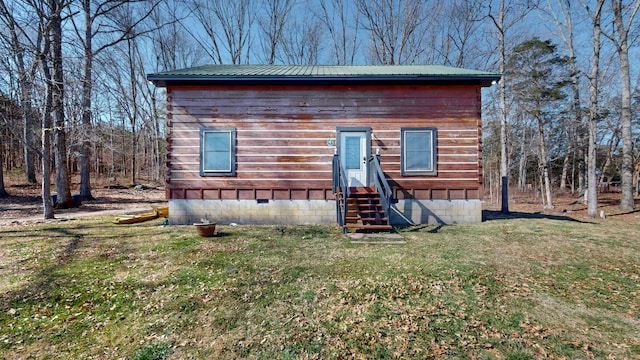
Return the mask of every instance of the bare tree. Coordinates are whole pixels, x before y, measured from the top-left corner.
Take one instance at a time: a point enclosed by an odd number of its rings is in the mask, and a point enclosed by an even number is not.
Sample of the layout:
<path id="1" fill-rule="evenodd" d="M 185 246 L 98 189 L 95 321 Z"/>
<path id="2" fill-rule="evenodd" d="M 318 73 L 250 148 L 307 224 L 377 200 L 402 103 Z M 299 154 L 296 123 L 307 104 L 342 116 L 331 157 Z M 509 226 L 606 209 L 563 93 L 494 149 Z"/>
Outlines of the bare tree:
<path id="1" fill-rule="evenodd" d="M 143 82 L 145 70 L 142 64 L 140 47 L 143 39 L 132 32 L 131 36 L 127 38 L 125 42 L 114 48 L 111 56 L 121 58 L 122 62 L 114 62 L 107 65 L 109 85 L 113 87 L 111 93 L 117 103 L 117 116 L 121 118 L 122 124 L 123 140 L 122 149 L 128 146 L 127 157 L 123 161 L 128 162 L 129 176 L 131 185 L 137 184 L 138 180 L 140 141 L 142 137 L 141 131 L 145 126 L 146 122 L 152 117 L 145 117 L 145 111 L 144 106 L 146 102 L 143 98 L 145 97 Z M 118 15 L 121 25 L 125 29 L 127 24 L 132 24 L 136 18 L 129 10 Z"/>
<path id="2" fill-rule="evenodd" d="M 179 2 L 173 1 L 164 1 L 152 12 L 151 19 L 153 23 L 153 30 L 149 35 L 152 41 L 157 72 L 189 67 L 199 65 L 201 60 L 207 56 L 205 52 L 182 27 L 181 22 L 187 18 L 186 10 Z"/>
<path id="3" fill-rule="evenodd" d="M 222 28 L 224 39 L 223 45 L 230 57 L 232 64 L 239 64 L 243 62 L 247 63 L 249 61 L 250 43 L 250 35 L 255 17 L 254 10 L 255 0 L 237 0 L 230 3 L 226 1 L 218 1 L 212 2 L 212 9 Z"/>
<path id="4" fill-rule="evenodd" d="M 54 210 L 51 195 L 51 137 L 52 123 L 51 113 L 53 98 L 51 88 L 50 86 L 45 86 L 45 105 L 44 112 L 42 116 L 42 123 L 41 144 L 42 152 L 41 156 L 42 162 L 42 186 L 43 215 L 44 219 L 54 219 Z M 46 64 L 45 57 L 41 55 L 43 72 L 47 79 L 51 76 L 48 64 Z M 49 46 L 46 44 L 45 48 Z"/>
<path id="5" fill-rule="evenodd" d="M 5 197 L 9 195 L 5 188 L 4 182 L 3 161 L 2 153 L 0 150 L 0 198 Z M 2 148 L 2 139 L 0 136 L 0 148 Z"/>
<path id="6" fill-rule="evenodd" d="M 534 137 L 530 128 L 531 126 L 527 117 L 522 115 L 517 117 L 522 119 L 521 124 L 519 143 L 520 152 L 519 156 L 518 171 L 518 186 L 520 190 L 525 190 L 527 186 L 528 181 L 527 170 L 528 162 L 531 151 L 531 149 L 535 147 L 532 141 Z"/>
<path id="7" fill-rule="evenodd" d="M 505 80 L 503 76 L 499 83 L 500 115 L 500 145 L 501 155 L 500 160 L 501 190 L 501 213 L 509 213 L 508 178 L 508 164 L 506 147 L 507 143 L 507 133 L 506 126 L 507 120 L 506 97 Z M 503 75 L 505 71 L 506 57 L 505 34 L 508 28 L 505 24 L 505 0 L 500 0 L 498 13 L 495 17 L 491 12 L 491 7 L 489 11 L 489 16 L 492 20 L 498 32 L 499 72 Z"/>
<path id="8" fill-rule="evenodd" d="M 586 194 L 587 206 L 587 212 L 590 217 L 596 217 L 598 213 L 598 197 L 597 158 L 597 120 L 599 116 L 598 111 L 599 85 L 600 69 L 599 70 L 601 45 L 601 25 L 602 13 L 605 0 L 597 0 L 594 9 L 590 9 L 582 0 L 581 3 L 588 13 L 592 23 L 592 45 L 593 51 L 591 61 L 590 72 L 588 77 L 589 83 L 589 111 L 587 120 L 588 134 L 587 165 L 587 171 L 588 185 Z"/>
<path id="9" fill-rule="evenodd" d="M 350 65 L 354 63 L 355 57 L 357 52 L 359 41 L 358 35 L 360 27 L 360 23 L 359 12 L 349 7 L 350 1 L 340 0 L 319 0 L 320 12 L 316 15 L 322 22 L 328 31 L 332 52 L 334 59 L 333 63 L 337 65 Z"/>
<path id="10" fill-rule="evenodd" d="M 264 5 L 261 16 L 258 17 L 258 21 L 261 31 L 261 37 L 262 55 L 266 63 L 271 64 L 275 64 L 278 52 L 283 45 L 284 37 L 284 32 L 286 25 L 289 20 L 294 4 L 294 0 L 268 0 Z"/>
<path id="11" fill-rule="evenodd" d="M 0 158 L 0 198 L 8 197 L 9 195 L 5 188 L 4 181 L 4 173 L 3 169 L 4 165 L 3 155 L 5 147 L 3 145 L 3 139 L 6 128 L 9 126 L 9 119 L 10 114 L 8 115 L 12 106 L 10 99 L 6 98 L 0 92 Z"/>
<path id="12" fill-rule="evenodd" d="M 633 179 L 634 164 L 633 157 L 633 146 L 631 126 L 632 119 L 631 106 L 631 91 L 630 76 L 629 53 L 629 36 L 637 13 L 640 8 L 640 0 L 636 0 L 631 4 L 624 4 L 623 0 L 611 0 L 611 5 L 614 17 L 613 23 L 615 28 L 610 32 L 603 31 L 603 35 L 610 39 L 614 45 L 620 61 L 621 105 L 622 137 L 623 144 L 622 151 L 622 163 L 621 170 L 622 176 L 621 187 L 622 193 L 620 207 L 622 211 L 633 211 L 635 208 L 633 189 L 634 188 Z"/>
<path id="13" fill-rule="evenodd" d="M 137 14 L 137 19 L 124 27 L 119 26 L 118 19 L 113 16 L 125 7 L 130 11 L 136 2 L 142 4 L 147 0 L 79 0 L 83 18 L 79 24 L 75 17 L 71 17 L 76 34 L 82 45 L 84 59 L 82 85 L 82 116 L 83 138 L 81 142 L 80 159 L 80 195 L 86 199 L 92 199 L 90 179 L 90 159 L 92 119 L 93 72 L 94 58 L 104 50 L 128 39 L 139 25 L 150 16 L 154 8 L 158 6 L 158 0 L 151 2 L 150 9 Z M 97 46 L 94 46 L 96 40 L 102 38 L 102 43 Z M 115 37 L 107 38 L 107 34 L 112 37 L 115 33 Z"/>
<path id="14" fill-rule="evenodd" d="M 51 154 L 50 142 L 52 137 L 52 132 L 55 128 L 52 124 L 53 98 L 54 88 L 62 81 L 56 81 L 52 71 L 53 57 L 58 56 L 56 64 L 58 70 L 61 65 L 61 39 L 58 31 L 62 20 L 61 15 L 65 3 L 50 1 L 24 0 L 9 4 L 17 8 L 9 7 L 4 1 L 0 0 L 0 10 L 3 21 L 9 30 L 12 45 L 12 49 L 21 52 L 16 60 L 20 69 L 19 83 L 21 96 L 20 106 L 22 114 L 33 110 L 37 97 L 32 96 L 30 92 L 36 90 L 36 74 L 38 67 L 42 73 L 44 100 L 40 109 L 42 116 L 42 145 L 40 154 L 42 161 L 42 189 L 43 213 L 45 220 L 55 217 L 51 197 L 51 168 L 50 164 Z M 33 59 L 28 72 L 26 70 L 26 54 L 30 55 Z M 61 100 L 62 89 L 58 86 L 55 90 L 58 96 L 57 102 Z M 67 161 L 63 161 L 60 167 L 60 172 L 64 173 Z M 17 10 L 21 17 L 14 16 L 13 10 Z M 32 145 L 35 149 L 35 141 L 31 141 Z M 32 126 L 26 123 L 25 128 Z M 54 42 L 58 47 L 54 48 Z M 62 186 L 70 184 L 66 182 Z"/>
<path id="15" fill-rule="evenodd" d="M 63 44 L 62 31 L 63 12 L 67 4 L 66 0 L 48 0 L 48 5 L 50 13 L 48 20 L 49 20 L 50 56 L 52 75 L 50 79 L 50 84 L 52 99 L 52 107 L 55 143 L 56 178 L 57 194 L 57 208 L 66 208 L 74 206 L 71 195 L 70 180 L 67 164 L 67 148 L 65 122 L 65 113 L 64 70 L 62 48 Z"/>
<path id="16" fill-rule="evenodd" d="M 498 33 L 498 53 L 499 55 L 498 64 L 500 74 L 505 74 L 506 54 L 506 35 L 510 28 L 511 28 L 525 17 L 531 9 L 531 4 L 518 4 L 516 0 L 508 2 L 510 6 L 505 7 L 505 2 L 510 0 L 499 0 L 498 12 L 494 15 L 492 3 L 489 4 L 488 12 L 488 16 L 492 21 Z M 508 113 L 506 101 L 506 96 L 505 77 L 503 76 L 499 83 L 500 119 L 500 148 L 501 152 L 500 163 L 501 185 L 501 213 L 509 213 L 508 176 L 507 132 L 507 119 Z M 507 16 L 507 9 L 512 9 L 516 12 L 508 19 Z"/>
<path id="17" fill-rule="evenodd" d="M 357 8 L 364 18 L 364 29 L 368 31 L 370 40 L 372 62 L 385 65 L 402 64 L 414 64 L 424 52 L 424 39 L 431 22 L 428 14 L 434 14 L 438 12 L 427 8 L 425 1 L 415 0 L 356 0 Z"/>
<path id="18" fill-rule="evenodd" d="M 0 0 L 0 23 L 8 30 L 8 35 L 1 37 L 8 43 L 11 50 L 11 54 L 17 75 L 17 86 L 19 87 L 20 101 L 20 110 L 23 121 L 23 137 L 22 135 L 24 158 L 24 165 L 27 183 L 36 184 L 35 158 L 36 148 L 34 141 L 34 127 L 36 121 L 32 102 L 34 73 L 36 68 L 35 63 L 28 65 L 26 57 L 27 50 L 20 39 L 23 35 L 23 30 L 16 20 L 13 14 L 13 10 L 8 7 L 4 0 Z"/>
<path id="19" fill-rule="evenodd" d="M 574 29 L 571 2 L 568 0 L 556 0 L 555 4 L 551 4 L 551 0 L 547 0 L 547 11 L 553 19 L 557 29 L 557 33 L 564 43 L 568 51 L 567 64 L 570 68 L 571 74 L 572 103 L 571 110 L 573 114 L 573 121 L 568 122 L 565 128 L 565 132 L 567 139 L 567 150 L 564 155 L 562 174 L 560 178 L 560 188 L 565 190 L 569 163 L 572 153 L 572 149 L 576 149 L 578 154 L 579 168 L 580 188 L 584 188 L 584 154 L 582 142 L 584 135 L 583 126 L 582 105 L 580 99 L 579 71 L 576 62 L 576 49 L 574 43 Z"/>
<path id="20" fill-rule="evenodd" d="M 218 41 L 216 22 L 209 7 L 209 2 L 205 0 L 193 0 L 192 7 L 194 15 L 203 29 L 206 36 L 200 35 L 198 31 L 193 31 L 185 27 L 188 31 L 200 45 L 200 46 L 215 63 L 222 64 L 223 62 L 221 50 Z"/>
<path id="21" fill-rule="evenodd" d="M 445 33 L 442 40 L 441 51 L 441 55 L 444 59 L 444 64 L 459 67 L 476 67 L 482 59 L 480 48 L 481 38 L 477 35 L 482 33 L 480 29 L 483 16 L 484 7 L 484 1 L 480 0 L 456 0 L 447 2 L 446 15 L 441 17 L 441 27 Z"/>
<path id="22" fill-rule="evenodd" d="M 51 65 L 49 59 L 51 56 L 51 41 L 52 37 L 49 34 L 52 23 L 49 19 L 45 6 L 42 2 L 33 1 L 31 5 L 33 9 L 38 15 L 38 34 L 36 42 L 34 43 L 37 53 L 37 57 L 45 82 L 45 99 L 42 110 L 41 156 L 42 160 L 42 189 L 43 215 L 44 219 L 54 219 L 54 209 L 51 197 L 51 143 L 52 133 L 54 129 L 52 115 L 54 99 L 53 94 L 53 76 L 51 72 Z"/>
<path id="23" fill-rule="evenodd" d="M 309 64 L 313 65 L 319 63 L 322 39 L 323 35 L 322 30 L 322 25 L 316 20 L 307 15 L 302 17 L 294 19 L 287 23 L 287 27 L 284 33 L 282 43 L 282 53 L 284 54 L 279 57 L 282 62 L 288 64 L 292 64 L 305 65 Z"/>
<path id="24" fill-rule="evenodd" d="M 189 5 L 195 17 L 204 31 L 204 36 L 185 25 L 185 30 L 196 40 L 214 62 L 220 64 L 227 62 L 227 55 L 232 64 L 248 63 L 251 46 L 251 35 L 255 14 L 256 0 L 239 0 L 230 2 L 225 0 L 192 0 Z"/>

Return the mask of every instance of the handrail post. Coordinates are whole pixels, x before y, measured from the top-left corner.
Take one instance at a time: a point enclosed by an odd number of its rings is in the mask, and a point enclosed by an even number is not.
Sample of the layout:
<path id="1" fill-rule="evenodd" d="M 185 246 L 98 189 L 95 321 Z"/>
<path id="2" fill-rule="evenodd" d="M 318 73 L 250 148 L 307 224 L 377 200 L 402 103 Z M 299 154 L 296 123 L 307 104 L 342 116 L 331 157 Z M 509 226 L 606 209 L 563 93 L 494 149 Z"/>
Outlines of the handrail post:
<path id="1" fill-rule="evenodd" d="M 380 161 L 380 155 L 377 151 L 376 155 L 370 158 L 370 162 L 373 164 L 371 172 L 376 186 L 381 195 L 381 200 L 382 200 L 385 212 L 390 217 L 390 210 L 392 198 L 392 191 L 384 173 L 381 168 Z"/>
<path id="2" fill-rule="evenodd" d="M 336 201 L 336 218 L 339 225 L 342 226 L 342 214 L 340 202 L 341 202 L 340 187 L 340 168 L 339 157 L 337 153 L 333 157 L 332 165 L 333 169 L 332 174 L 332 190 L 335 195 Z"/>
<path id="3" fill-rule="evenodd" d="M 347 208 L 347 199 L 349 195 L 349 190 L 346 178 L 346 173 L 340 162 L 339 154 L 335 153 L 333 159 L 332 188 L 336 198 L 336 215 L 338 224 L 343 227 L 343 232 L 347 232 L 344 226 L 346 222 Z"/>
<path id="4" fill-rule="evenodd" d="M 338 154 L 334 154 L 332 162 L 333 171 L 332 172 L 332 190 L 334 194 L 335 194 L 338 187 L 339 175 L 339 159 Z"/>

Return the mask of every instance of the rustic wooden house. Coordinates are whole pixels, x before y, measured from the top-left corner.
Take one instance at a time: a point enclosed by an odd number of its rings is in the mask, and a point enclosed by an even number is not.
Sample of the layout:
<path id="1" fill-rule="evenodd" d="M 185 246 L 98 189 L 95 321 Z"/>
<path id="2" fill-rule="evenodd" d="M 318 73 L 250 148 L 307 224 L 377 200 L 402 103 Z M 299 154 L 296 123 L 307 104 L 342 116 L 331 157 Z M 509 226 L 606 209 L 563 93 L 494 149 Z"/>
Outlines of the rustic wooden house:
<path id="1" fill-rule="evenodd" d="M 267 65 L 210 65 L 147 75 L 156 86 L 166 87 L 167 157 L 166 187 L 171 224 L 191 223 L 205 217 L 223 223 L 278 224 L 303 224 L 338 223 L 347 228 L 385 229 L 395 224 L 442 223 L 472 223 L 481 221 L 482 156 L 481 139 L 481 89 L 500 79 L 499 74 L 441 66 L 289 66 Z"/>

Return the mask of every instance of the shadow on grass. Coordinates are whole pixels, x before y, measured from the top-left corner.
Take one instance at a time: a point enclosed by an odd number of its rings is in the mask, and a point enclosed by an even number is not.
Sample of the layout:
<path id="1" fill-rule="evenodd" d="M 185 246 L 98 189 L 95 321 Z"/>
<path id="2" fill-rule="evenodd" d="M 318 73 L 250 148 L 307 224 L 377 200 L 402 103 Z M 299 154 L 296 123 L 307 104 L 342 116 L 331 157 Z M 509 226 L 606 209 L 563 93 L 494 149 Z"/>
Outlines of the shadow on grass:
<path id="1" fill-rule="evenodd" d="M 59 254 L 55 262 L 49 266 L 42 269 L 33 276 L 34 281 L 27 283 L 25 287 L 11 291 L 0 295 L 0 309 L 4 310 L 14 306 L 18 303 L 27 303 L 31 301 L 35 301 L 48 293 L 53 287 L 57 286 L 57 282 L 61 280 L 57 274 L 56 276 L 56 271 L 72 261 L 77 251 L 83 243 L 84 235 L 72 232 L 64 228 L 54 228 L 49 231 L 62 233 L 65 236 L 71 238 Z"/>
<path id="2" fill-rule="evenodd" d="M 62 225 L 43 229 L 35 238 L 40 239 L 45 238 L 55 242 L 67 239 L 58 251 L 54 259 L 50 263 L 36 271 L 30 279 L 23 287 L 0 294 L 0 311 L 19 306 L 15 304 L 22 304 L 39 301 L 44 298 L 54 289 L 68 280 L 58 271 L 77 260 L 87 260 L 83 258 L 78 259 L 78 252 L 84 245 L 96 246 L 100 252 L 96 256 L 107 258 L 116 258 L 129 255 L 132 251 L 128 244 L 128 238 L 123 234 L 119 232 L 115 236 L 109 229 L 115 225 L 98 223 L 99 224 L 83 224 L 66 227 Z M 122 240 L 110 245 L 109 249 L 99 249 L 102 239 L 117 236 Z M 153 233 L 147 230 L 146 234 L 151 237 L 165 233 L 166 229 L 157 225 L 153 225 Z M 21 237 L 20 232 L 11 230 L 12 237 Z M 27 237 L 35 237 L 31 232 L 25 232 Z M 131 229 L 131 233 L 135 236 L 135 229 Z"/>
<path id="3" fill-rule="evenodd" d="M 440 223 L 436 225 L 430 224 L 412 225 L 408 225 L 396 226 L 396 231 L 400 233 L 415 232 L 422 232 L 426 231 L 426 232 L 435 234 L 439 232 L 446 224 Z"/>
<path id="4" fill-rule="evenodd" d="M 614 217 L 628 215 L 638 213 L 640 214 L 640 209 L 639 209 L 631 211 L 619 213 L 611 214 L 607 214 L 607 217 Z M 638 217 L 640 216 L 635 216 Z"/>
<path id="5" fill-rule="evenodd" d="M 234 234 L 231 233 L 222 231 L 218 232 L 217 230 L 214 235 L 211 237 L 210 237 L 211 239 L 220 238 L 228 237 Z"/>
<path id="6" fill-rule="evenodd" d="M 593 224 L 593 222 L 583 221 L 567 216 L 556 214 L 547 214 L 540 212 L 531 213 L 519 212 L 510 212 L 505 214 L 500 211 L 486 210 L 482 210 L 482 222 L 503 220 L 518 219 L 547 219 L 551 220 Z"/>

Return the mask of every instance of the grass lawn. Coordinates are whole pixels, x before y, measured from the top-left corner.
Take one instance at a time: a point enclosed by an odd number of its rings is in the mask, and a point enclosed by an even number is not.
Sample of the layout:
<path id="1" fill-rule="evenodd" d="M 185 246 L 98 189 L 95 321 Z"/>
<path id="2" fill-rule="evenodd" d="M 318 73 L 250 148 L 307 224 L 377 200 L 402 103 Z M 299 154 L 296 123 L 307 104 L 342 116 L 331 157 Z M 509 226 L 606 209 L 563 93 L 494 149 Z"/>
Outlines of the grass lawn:
<path id="1" fill-rule="evenodd" d="M 358 359 L 433 358 L 523 359 L 550 358 L 640 358 L 640 220 L 623 222 L 614 218 L 587 223 L 559 219 L 510 219 L 489 221 L 475 225 L 428 226 L 401 230 L 405 244 L 354 244 L 334 226 L 220 226 L 216 238 L 199 238 L 191 227 L 163 227 L 160 220 L 134 225 L 112 225 L 108 217 L 0 228 L 0 358 L 149 359 L 218 358 L 294 359 L 299 358 L 354 358 Z"/>

